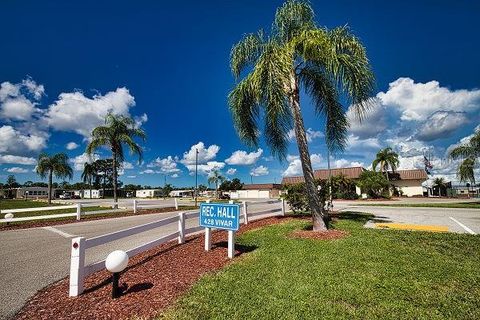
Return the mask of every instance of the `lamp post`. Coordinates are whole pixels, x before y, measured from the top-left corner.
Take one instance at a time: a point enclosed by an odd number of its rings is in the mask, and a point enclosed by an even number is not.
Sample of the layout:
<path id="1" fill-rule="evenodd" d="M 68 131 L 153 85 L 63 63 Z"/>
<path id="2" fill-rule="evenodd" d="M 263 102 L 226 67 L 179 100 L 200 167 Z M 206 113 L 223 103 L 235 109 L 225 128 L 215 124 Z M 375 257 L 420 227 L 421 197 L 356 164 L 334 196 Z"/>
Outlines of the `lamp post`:
<path id="1" fill-rule="evenodd" d="M 195 196 L 195 208 L 197 205 L 198 187 L 198 152 L 199 154 L 197 147 L 195 150 L 196 154 L 195 152 L 195 188 L 194 192 Z"/>
<path id="2" fill-rule="evenodd" d="M 116 298 L 120 296 L 120 291 L 118 287 L 119 280 L 120 276 L 120 272 L 124 270 L 127 267 L 129 259 L 128 255 L 123 250 L 117 250 L 110 253 L 107 257 L 105 263 L 106 269 L 112 273 L 112 298 Z"/>

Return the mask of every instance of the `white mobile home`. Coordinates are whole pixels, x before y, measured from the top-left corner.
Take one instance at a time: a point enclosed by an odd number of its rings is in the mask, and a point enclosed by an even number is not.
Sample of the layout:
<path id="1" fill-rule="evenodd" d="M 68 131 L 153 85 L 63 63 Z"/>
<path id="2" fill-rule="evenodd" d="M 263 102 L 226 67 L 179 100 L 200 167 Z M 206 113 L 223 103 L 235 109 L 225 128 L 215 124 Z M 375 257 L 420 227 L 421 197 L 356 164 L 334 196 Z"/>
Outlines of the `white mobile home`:
<path id="1" fill-rule="evenodd" d="M 102 190 L 94 189 L 91 190 L 91 197 L 90 195 L 90 191 L 89 189 L 85 189 L 84 191 L 83 189 L 83 198 L 86 199 L 90 199 L 90 198 L 94 199 L 98 199 L 102 197 Z"/>
<path id="2" fill-rule="evenodd" d="M 159 189 L 148 189 L 144 190 L 137 190 L 136 193 L 136 197 L 139 198 L 147 198 L 160 197 L 161 195 L 161 190 Z"/>

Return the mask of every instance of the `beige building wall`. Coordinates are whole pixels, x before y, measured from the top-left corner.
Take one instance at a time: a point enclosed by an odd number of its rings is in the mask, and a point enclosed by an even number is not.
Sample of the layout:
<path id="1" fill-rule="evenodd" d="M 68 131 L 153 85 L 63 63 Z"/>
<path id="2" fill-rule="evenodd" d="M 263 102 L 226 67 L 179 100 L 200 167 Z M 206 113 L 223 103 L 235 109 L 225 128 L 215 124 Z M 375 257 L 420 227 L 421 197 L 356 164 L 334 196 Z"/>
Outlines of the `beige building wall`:
<path id="1" fill-rule="evenodd" d="M 422 196 L 423 194 L 422 180 L 398 180 L 396 181 L 392 181 L 393 184 L 401 190 L 403 191 L 403 195 L 408 197 L 417 196 Z"/>

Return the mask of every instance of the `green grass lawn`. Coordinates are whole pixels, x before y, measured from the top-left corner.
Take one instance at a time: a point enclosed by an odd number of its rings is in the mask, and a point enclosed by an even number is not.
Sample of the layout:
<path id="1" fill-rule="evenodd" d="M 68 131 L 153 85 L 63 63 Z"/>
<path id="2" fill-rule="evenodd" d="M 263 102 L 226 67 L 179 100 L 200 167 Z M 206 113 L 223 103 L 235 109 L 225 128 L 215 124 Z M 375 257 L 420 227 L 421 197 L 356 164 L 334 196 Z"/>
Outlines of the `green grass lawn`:
<path id="1" fill-rule="evenodd" d="M 159 319 L 463 319 L 480 319 L 480 236 L 368 229 L 364 228 L 365 216 L 352 215 L 347 219 L 342 219 L 334 223 L 334 227 L 350 232 L 350 236 L 337 240 L 323 241 L 288 238 L 288 233 L 309 226 L 307 221 L 295 221 L 248 232 L 237 238 L 237 244 L 257 248 L 216 274 L 203 277 L 174 307 L 161 315 Z"/>
<path id="2" fill-rule="evenodd" d="M 400 207 L 428 207 L 451 208 L 459 208 L 476 209 L 480 209 L 480 201 L 474 201 L 470 202 L 447 203 L 426 203 L 404 204 L 406 203 L 393 204 L 389 203 L 385 204 L 365 204 L 363 203 L 359 205 L 363 206 L 377 206 Z"/>

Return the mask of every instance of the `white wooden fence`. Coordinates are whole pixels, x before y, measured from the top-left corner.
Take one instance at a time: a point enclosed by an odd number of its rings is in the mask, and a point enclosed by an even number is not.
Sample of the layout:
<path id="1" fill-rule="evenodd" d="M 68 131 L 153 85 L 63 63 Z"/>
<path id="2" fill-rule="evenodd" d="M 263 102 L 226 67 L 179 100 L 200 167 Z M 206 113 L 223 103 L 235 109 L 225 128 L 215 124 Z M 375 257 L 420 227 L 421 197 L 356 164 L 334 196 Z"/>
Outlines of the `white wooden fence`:
<path id="1" fill-rule="evenodd" d="M 33 212 L 50 211 L 70 209 L 76 209 L 75 212 L 69 213 L 38 215 L 26 217 L 10 218 L 4 218 L 0 219 L 0 223 L 22 222 L 26 221 L 56 219 L 70 217 L 76 217 L 76 220 L 81 220 L 82 216 L 110 213 L 122 212 L 129 211 L 128 207 L 124 207 L 116 209 L 116 207 L 127 204 L 125 201 L 121 202 L 108 202 L 112 209 L 89 211 L 82 211 L 82 209 L 88 207 L 105 206 L 108 203 L 104 201 L 101 202 L 79 203 L 68 205 L 44 207 L 0 210 L 0 215 L 3 216 L 9 213 L 16 214 L 14 213 Z M 136 199 L 132 199 L 132 209 L 135 214 L 141 209 L 148 209 L 164 207 L 164 204 L 142 204 Z M 176 210 L 178 210 L 180 206 L 176 198 L 175 198 L 173 204 Z"/>
<path id="2" fill-rule="evenodd" d="M 127 237 L 172 224 L 177 223 L 178 227 L 176 231 L 153 240 L 126 251 L 129 258 L 164 243 L 177 239 L 179 244 L 183 244 L 187 235 L 198 233 L 205 229 L 200 226 L 185 229 L 185 222 L 189 219 L 198 218 L 199 214 L 197 210 L 179 212 L 178 215 L 152 222 L 129 228 L 87 239 L 83 237 L 77 237 L 72 240 L 71 250 L 70 279 L 69 296 L 78 296 L 84 291 L 84 278 L 89 275 L 105 268 L 105 260 L 98 261 L 89 265 L 85 266 L 85 250 Z M 261 211 L 260 215 L 273 214 L 285 215 L 285 203 L 283 199 L 275 202 L 269 202 L 269 204 L 280 203 L 280 208 Z M 242 213 L 241 216 L 244 224 L 248 224 L 249 216 L 259 216 L 258 212 L 251 214 L 248 213 L 248 204 L 243 202 L 241 208 Z"/>

